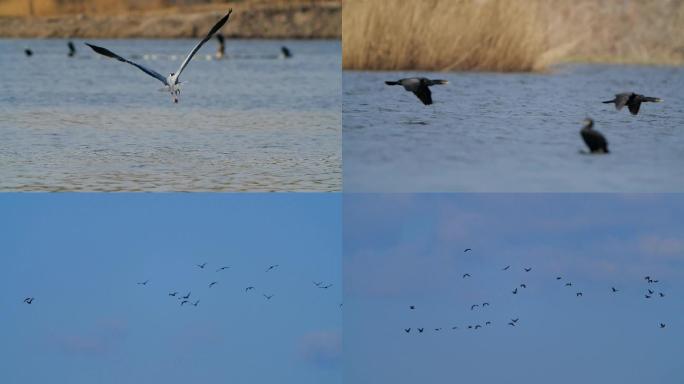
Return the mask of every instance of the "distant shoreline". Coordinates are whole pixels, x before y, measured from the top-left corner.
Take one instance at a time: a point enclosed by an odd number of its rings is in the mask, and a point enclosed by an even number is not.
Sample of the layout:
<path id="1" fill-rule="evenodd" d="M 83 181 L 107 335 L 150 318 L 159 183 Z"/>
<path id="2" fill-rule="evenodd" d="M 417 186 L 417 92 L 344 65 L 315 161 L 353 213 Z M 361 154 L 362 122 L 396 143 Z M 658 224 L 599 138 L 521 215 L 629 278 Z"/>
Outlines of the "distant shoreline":
<path id="1" fill-rule="evenodd" d="M 204 34 L 223 13 L 215 8 L 210 10 L 204 9 L 192 9 L 179 12 L 160 11 L 107 16 L 81 14 L 43 17 L 0 17 L 0 38 L 195 38 Z M 290 39 L 341 39 L 341 4 L 283 4 L 248 6 L 233 6 L 234 11 L 229 24 L 221 31 L 226 37 L 237 38 Z"/>

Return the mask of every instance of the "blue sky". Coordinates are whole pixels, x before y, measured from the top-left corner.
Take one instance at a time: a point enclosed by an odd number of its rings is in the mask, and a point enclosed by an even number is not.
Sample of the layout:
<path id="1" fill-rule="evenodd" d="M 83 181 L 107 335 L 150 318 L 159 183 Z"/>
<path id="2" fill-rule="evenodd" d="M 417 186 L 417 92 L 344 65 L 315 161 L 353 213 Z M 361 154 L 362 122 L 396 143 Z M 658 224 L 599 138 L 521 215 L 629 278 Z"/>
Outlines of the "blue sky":
<path id="1" fill-rule="evenodd" d="M 0 383 L 183 383 L 196 382 L 271 383 L 341 383 L 341 198 L 337 195 L 297 194 L 280 195 L 218 194 L 4 194 L 0 196 L 0 341 Z M 167 294 L 175 290 L 200 300 L 198 307 L 182 306 Z M 330 289 L 317 289 L 313 280 L 334 284 Z M 26 296 L 36 297 L 32 305 L 21 303 Z M 276 270 L 264 272 L 271 264 L 280 264 Z M 216 273 L 217 267 L 226 265 L 232 268 Z M 249 285 L 257 287 L 247 294 L 243 289 Z M 268 301 L 261 294 L 276 295 Z M 147 287 L 136 284 L 149 279 Z M 206 262 L 205 270 L 194 266 Z M 220 282 L 212 288 L 207 287 L 212 281 Z"/>
<path id="2" fill-rule="evenodd" d="M 684 373 L 681 361 L 684 351 L 684 195 L 544 194 L 410 194 L 378 195 L 351 194 L 344 196 L 344 379 L 352 383 L 530 383 L 681 383 Z M 492 325 L 476 331 L 463 328 L 491 321 Z M 469 306 L 487 301 L 492 305 L 471 311 Z M 643 278 L 648 274 L 660 282 L 649 285 Z M 649 288 L 657 292 L 653 299 L 643 297 Z M 515 328 L 506 324 L 513 318 L 520 318 Z M 462 273 L 470 273 L 473 277 L 463 280 Z M 423 334 L 415 333 L 418 327 L 426 328 Z M 665 329 L 659 329 L 659 322 L 667 323 Z M 611 286 L 620 291 L 613 295 Z"/>

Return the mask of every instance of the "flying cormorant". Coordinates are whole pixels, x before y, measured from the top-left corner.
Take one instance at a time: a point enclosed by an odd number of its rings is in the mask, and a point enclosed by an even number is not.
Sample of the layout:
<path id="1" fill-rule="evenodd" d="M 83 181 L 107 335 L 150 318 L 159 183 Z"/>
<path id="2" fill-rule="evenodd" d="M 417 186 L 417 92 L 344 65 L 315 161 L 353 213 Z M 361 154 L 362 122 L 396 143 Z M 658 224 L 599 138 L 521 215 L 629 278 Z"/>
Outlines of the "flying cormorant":
<path id="1" fill-rule="evenodd" d="M 429 87 L 435 85 L 449 84 L 447 80 L 433 80 L 422 77 L 418 77 L 414 78 L 406 78 L 395 81 L 385 81 L 387 85 L 402 85 L 406 91 L 412 92 L 426 105 L 430 105 L 433 103 L 431 93 Z"/>
<path id="2" fill-rule="evenodd" d="M 603 101 L 604 104 L 614 103 L 617 110 L 620 110 L 626 105 L 632 115 L 637 115 L 639 111 L 642 102 L 661 102 L 662 99 L 655 97 L 649 97 L 631 92 L 616 94 L 614 100 Z"/>

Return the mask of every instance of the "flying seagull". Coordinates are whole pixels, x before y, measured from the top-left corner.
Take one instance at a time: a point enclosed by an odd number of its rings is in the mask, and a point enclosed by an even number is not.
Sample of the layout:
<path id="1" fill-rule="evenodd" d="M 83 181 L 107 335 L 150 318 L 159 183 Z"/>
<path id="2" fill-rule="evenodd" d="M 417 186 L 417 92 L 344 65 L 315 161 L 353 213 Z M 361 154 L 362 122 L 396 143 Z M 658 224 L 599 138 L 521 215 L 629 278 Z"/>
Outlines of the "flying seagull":
<path id="1" fill-rule="evenodd" d="M 269 295 L 263 294 L 264 297 L 268 300 L 269 300 L 274 296 L 273 294 Z"/>
<path id="2" fill-rule="evenodd" d="M 635 93 L 631 92 L 616 94 L 614 100 L 603 101 L 604 104 L 614 103 L 617 110 L 621 110 L 626 105 L 632 115 L 637 115 L 639 111 L 642 102 L 661 102 L 662 99 L 655 97 L 650 97 Z"/>
<path id="3" fill-rule="evenodd" d="M 197 307 L 200 301 L 200 300 L 195 301 L 197 302 L 192 303 L 193 306 Z"/>
<path id="4" fill-rule="evenodd" d="M 423 333 L 424 329 L 425 328 L 417 328 L 419 332 L 419 333 Z"/>
<path id="5" fill-rule="evenodd" d="M 583 296 L 583 293 L 581 292 L 577 292 L 576 295 L 578 297 Z"/>
<path id="6" fill-rule="evenodd" d="M 475 309 L 476 307 L 480 307 L 479 306 L 478 304 L 472 304 L 470 310 L 471 308 L 471 311 Z"/>
<path id="7" fill-rule="evenodd" d="M 210 288 L 217 284 L 218 282 L 216 281 L 214 281 L 209 284 L 209 288 Z"/>
<path id="8" fill-rule="evenodd" d="M 557 279 L 555 280 L 560 280 L 563 278 L 559 276 L 555 278 Z"/>
<path id="9" fill-rule="evenodd" d="M 666 296 L 665 295 L 665 294 L 661 292 L 659 292 L 659 295 L 661 298 Z"/>
<path id="10" fill-rule="evenodd" d="M 470 248 L 466 248 L 464 251 L 464 253 L 469 252 L 467 251 L 472 251 L 472 249 Z"/>
<path id="11" fill-rule="evenodd" d="M 150 280 L 146 280 L 143 282 L 139 282 L 136 284 L 146 286 L 149 281 Z"/>
<path id="12" fill-rule="evenodd" d="M 409 333 L 411 330 L 411 328 L 408 328 L 403 330 L 407 333 Z"/>
<path id="13" fill-rule="evenodd" d="M 396 81 L 385 81 L 385 84 L 392 86 L 397 85 L 403 86 L 406 91 L 413 92 L 421 101 L 425 105 L 430 105 L 433 103 L 431 93 L 429 86 L 447 84 L 448 80 L 432 80 L 422 77 L 417 77 L 415 78 L 407 78 Z"/>
<path id="14" fill-rule="evenodd" d="M 227 266 L 224 266 L 219 268 L 215 271 L 217 272 L 222 271 L 226 269 L 227 269 L 231 268 Z"/>
<path id="15" fill-rule="evenodd" d="M 615 287 L 611 287 L 611 289 L 613 293 L 618 292 L 618 291 Z"/>
<path id="16" fill-rule="evenodd" d="M 482 327 L 482 326 L 478 324 L 479 325 L 475 325 L 474 328 L 476 330 Z"/>
<path id="17" fill-rule="evenodd" d="M 466 273 L 462 275 L 463 278 L 470 277 L 472 276 L 468 273 Z"/>
<path id="18" fill-rule="evenodd" d="M 76 52 L 75 46 L 74 46 L 73 42 L 69 41 L 67 45 L 68 45 L 69 52 L 68 53 L 68 57 L 72 57 L 75 56 Z"/>
<path id="19" fill-rule="evenodd" d="M 510 265 L 508 265 L 501 270 L 505 271 L 508 270 L 510 267 Z"/>
<path id="20" fill-rule="evenodd" d="M 180 305 L 182 306 L 187 303 L 189 303 L 189 301 L 187 300 L 183 300 Z"/>
<path id="21" fill-rule="evenodd" d="M 182 296 L 182 299 L 187 299 L 185 300 L 189 299 L 189 298 L 191 294 L 191 292 L 188 292 L 188 294 L 184 296 Z"/>
<path id="22" fill-rule="evenodd" d="M 415 306 L 414 305 L 410 305 L 409 309 L 410 308 L 412 310 L 416 309 L 415 308 Z"/>
<path id="23" fill-rule="evenodd" d="M 195 265 L 201 269 L 204 269 L 207 264 L 205 261 L 204 263 L 200 264 L 197 264 Z"/>
<path id="24" fill-rule="evenodd" d="M 510 320 L 514 323 L 517 323 L 519 319 L 520 318 L 514 318 L 516 319 L 512 319 Z"/>
<path id="25" fill-rule="evenodd" d="M 524 268 L 525 272 L 530 272 L 532 269 L 533 268 Z"/>
<path id="26" fill-rule="evenodd" d="M 24 299 L 23 302 L 28 304 L 32 304 L 32 301 L 35 299 L 32 297 L 28 297 Z"/>
<path id="27" fill-rule="evenodd" d="M 179 77 L 200 48 L 227 22 L 232 12 L 231 8 L 229 12 L 214 25 L 206 36 L 193 48 L 177 70 L 166 77 L 155 71 L 132 61 L 128 60 L 105 48 L 86 43 L 86 44 L 97 53 L 132 65 L 160 81 L 164 84 L 164 89 L 170 92 L 174 103 L 178 103 L 180 92 L 180 84 Z"/>
<path id="28" fill-rule="evenodd" d="M 176 290 L 175 292 L 169 293 L 168 296 L 170 296 L 175 297 L 178 293 Z"/>
<path id="29" fill-rule="evenodd" d="M 266 272 L 267 272 L 278 267 L 279 265 L 277 264 L 275 265 L 271 265 L 267 268 Z"/>
<path id="30" fill-rule="evenodd" d="M 517 286 L 512 292 L 513 294 L 517 294 Z"/>
<path id="31" fill-rule="evenodd" d="M 508 325 L 515 326 L 515 323 L 513 322 L 509 322 Z"/>
<path id="32" fill-rule="evenodd" d="M 589 118 L 584 120 L 584 127 L 580 130 L 580 134 L 585 143 L 590 150 L 591 153 L 609 153 L 608 144 L 604 136 L 599 132 L 593 129 L 594 123 L 593 119 Z"/>
<path id="33" fill-rule="evenodd" d="M 524 284 L 520 284 L 520 287 L 523 288 L 527 288 L 526 284 L 522 283 Z"/>
<path id="34" fill-rule="evenodd" d="M 319 288 L 323 289 L 327 289 L 333 286 L 333 284 L 328 284 L 326 285 L 320 286 Z"/>
<path id="35" fill-rule="evenodd" d="M 566 286 L 572 286 L 572 284 L 573 283 L 569 282 L 564 285 Z"/>
<path id="36" fill-rule="evenodd" d="M 252 290 L 255 288 L 252 286 L 247 287 L 245 288 L 245 292 L 250 291 L 248 290 Z"/>
<path id="37" fill-rule="evenodd" d="M 659 324 L 660 328 L 664 328 L 667 326 L 663 323 L 661 323 Z"/>
<path id="38" fill-rule="evenodd" d="M 485 302 L 483 303 L 482 304 L 483 307 L 491 305 L 487 302 Z"/>

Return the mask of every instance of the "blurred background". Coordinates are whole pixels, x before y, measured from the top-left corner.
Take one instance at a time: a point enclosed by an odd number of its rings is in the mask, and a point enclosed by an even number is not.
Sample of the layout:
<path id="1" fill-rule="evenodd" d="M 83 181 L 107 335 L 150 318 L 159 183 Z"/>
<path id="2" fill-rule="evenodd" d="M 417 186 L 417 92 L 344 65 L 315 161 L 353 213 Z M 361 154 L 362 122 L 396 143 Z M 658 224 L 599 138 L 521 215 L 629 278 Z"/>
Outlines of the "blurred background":
<path id="1" fill-rule="evenodd" d="M 157 38 L 196 37 L 203 32 L 203 26 L 212 23 L 217 14 L 225 12 L 227 7 L 232 7 L 237 11 L 227 36 L 254 38 L 339 38 L 341 34 L 341 4 L 339 0 L 240 0 L 236 1 L 220 0 L 0 0 L 0 37 L 84 37 L 119 38 L 142 37 Z"/>

